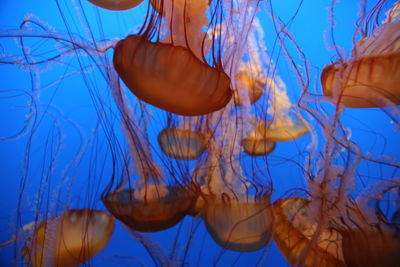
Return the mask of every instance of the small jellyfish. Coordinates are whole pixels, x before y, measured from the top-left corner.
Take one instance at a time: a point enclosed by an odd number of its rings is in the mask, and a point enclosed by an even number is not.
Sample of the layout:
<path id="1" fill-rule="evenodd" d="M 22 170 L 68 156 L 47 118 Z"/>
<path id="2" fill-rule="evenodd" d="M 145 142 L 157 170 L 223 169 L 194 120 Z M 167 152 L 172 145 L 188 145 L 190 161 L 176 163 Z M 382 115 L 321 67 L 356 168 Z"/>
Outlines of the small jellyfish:
<path id="1" fill-rule="evenodd" d="M 34 267 L 51 266 L 68 267 L 77 266 L 86 262 L 106 246 L 110 239 L 114 229 L 114 218 L 102 211 L 87 209 L 71 209 L 56 217 L 41 222 L 39 226 L 28 240 L 23 248 L 25 260 Z"/>
<path id="2" fill-rule="evenodd" d="M 301 137 L 309 132 L 308 128 L 299 120 L 293 121 L 290 117 L 288 119 L 280 122 L 276 118 L 272 122 L 267 122 L 263 121 L 258 123 L 255 130 L 258 134 L 271 141 L 271 142 L 276 141 L 288 141 L 296 139 Z"/>
<path id="3" fill-rule="evenodd" d="M 160 147 L 164 154 L 171 158 L 183 160 L 191 160 L 196 159 L 202 155 L 206 148 L 206 139 L 204 135 L 200 133 L 191 130 L 183 129 L 178 129 L 166 128 L 159 133 L 158 138 L 158 142 Z"/>
<path id="4" fill-rule="evenodd" d="M 143 0 L 88 0 L 88 1 L 97 6 L 106 9 L 116 11 L 127 10 L 133 8 L 137 6 L 143 2 Z"/>
<path id="5" fill-rule="evenodd" d="M 114 54 L 114 66 L 121 78 L 127 86 L 137 97 L 145 102 L 169 112 L 189 116 L 200 115 L 207 114 L 222 109 L 230 100 L 232 96 L 232 92 L 230 88 L 230 79 L 225 73 L 205 64 L 195 57 L 191 51 L 185 48 L 168 44 L 157 43 L 153 43 L 138 35 L 131 35 L 117 43 Z"/>
<path id="6" fill-rule="evenodd" d="M 240 91 L 246 90 L 248 93 L 248 97 L 250 101 L 251 105 L 255 103 L 259 100 L 262 95 L 264 90 L 265 82 L 262 76 L 253 74 L 248 71 L 243 71 L 236 75 L 237 82 L 238 81 L 236 90 L 234 92 L 234 99 L 235 105 L 240 106 L 241 106 L 243 101 L 241 95 Z"/>
<path id="7" fill-rule="evenodd" d="M 341 236 L 337 231 L 330 229 L 323 230 L 320 234 L 315 244 L 311 243 L 312 238 L 317 229 L 317 222 L 311 220 L 308 211 L 308 206 L 309 200 L 296 197 L 278 200 L 274 203 L 275 219 L 275 223 L 274 240 L 281 252 L 292 265 L 296 266 L 299 264 L 303 266 L 345 266 L 342 251 L 342 243 Z"/>
<path id="8" fill-rule="evenodd" d="M 261 133 L 256 129 L 255 131 L 250 132 L 249 136 L 245 138 L 242 139 L 241 144 L 245 152 L 250 155 L 255 156 L 259 156 L 266 155 L 272 152 L 275 148 L 276 144 L 274 141 L 270 140 L 267 138 Z"/>
<path id="9" fill-rule="evenodd" d="M 385 107 L 395 105 L 400 105 L 400 89 L 398 85 L 400 81 L 400 24 L 398 12 L 388 12 L 388 17 L 384 23 L 374 30 L 370 36 L 365 37 L 356 44 L 353 49 L 352 57 L 345 61 L 341 60 L 325 67 L 321 75 L 321 81 L 325 95 L 335 104 L 340 103 L 346 107 L 357 108 Z M 398 9 L 400 3 L 398 2 L 392 10 Z"/>

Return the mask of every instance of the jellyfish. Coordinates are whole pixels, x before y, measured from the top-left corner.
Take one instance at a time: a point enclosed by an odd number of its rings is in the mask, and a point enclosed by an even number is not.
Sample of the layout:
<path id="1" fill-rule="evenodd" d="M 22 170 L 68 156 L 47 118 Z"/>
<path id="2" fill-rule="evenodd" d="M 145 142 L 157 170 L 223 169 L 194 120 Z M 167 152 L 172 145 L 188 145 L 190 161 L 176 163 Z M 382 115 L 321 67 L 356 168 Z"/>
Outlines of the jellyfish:
<path id="1" fill-rule="evenodd" d="M 251 105 L 255 103 L 259 100 L 263 93 L 263 88 L 265 84 L 263 77 L 258 77 L 258 75 L 254 73 L 250 73 L 245 71 L 239 73 L 235 78 L 239 81 L 236 92 L 235 90 L 234 92 L 234 98 L 235 104 L 239 106 L 242 105 L 241 94 L 239 93 L 242 89 L 248 91 L 248 97 L 250 101 Z"/>
<path id="2" fill-rule="evenodd" d="M 117 43 L 115 49 L 113 63 L 119 75 L 126 85 L 137 97 L 145 102 L 172 113 L 188 116 L 202 115 L 214 112 L 225 107 L 232 97 L 232 91 L 230 87 L 230 78 L 217 63 L 213 66 L 208 65 L 205 57 L 208 49 L 203 49 L 203 39 L 206 38 L 202 28 L 207 26 L 207 17 L 208 1 L 165 1 L 162 6 L 165 13 L 162 29 L 166 28 L 167 34 L 163 38 L 162 42 L 150 42 L 151 36 L 147 36 L 146 32 L 142 35 L 131 35 Z M 155 26 L 149 24 L 148 30 Z M 155 16 L 162 16 L 156 12 Z"/>
<path id="3" fill-rule="evenodd" d="M 122 179 L 118 181 L 110 180 L 110 186 L 103 193 L 102 200 L 109 211 L 117 218 L 133 230 L 144 232 L 153 232 L 165 230 L 175 225 L 183 219 L 186 214 L 192 207 L 196 201 L 196 197 L 191 192 L 183 179 L 179 183 L 179 177 L 176 179 L 177 185 L 168 185 L 165 173 L 153 158 L 151 154 L 151 146 L 147 134 L 147 127 L 149 122 L 149 118 L 138 120 L 126 106 L 121 106 L 124 111 L 124 116 L 128 116 L 129 122 L 124 125 L 126 136 L 130 145 L 130 154 L 133 160 L 132 165 L 123 175 Z M 138 179 L 131 178 L 131 173 L 136 173 Z M 140 112 L 147 114 L 143 106 Z M 141 129 L 141 131 L 133 130 L 135 129 Z M 112 189 L 113 185 L 117 188 Z"/>
<path id="4" fill-rule="evenodd" d="M 399 1 L 394 6 L 388 13 L 386 20 L 368 36 L 366 36 L 356 43 L 353 49 L 352 56 L 347 60 L 340 60 L 325 67 L 321 75 L 321 81 L 324 91 L 324 95 L 328 97 L 334 104 L 338 103 L 342 104 L 346 107 L 357 108 L 385 107 L 400 104 L 400 92 L 397 85 L 400 81 L 399 62 L 400 62 L 399 49 L 399 41 L 400 23 L 398 17 L 398 13 Z"/>
<path id="5" fill-rule="evenodd" d="M 384 196 L 394 189 L 398 189 L 400 185 L 400 178 L 393 178 L 388 180 L 379 181 L 370 185 L 357 197 L 356 204 L 348 209 L 347 216 L 337 223 L 335 227 L 339 231 L 343 238 L 342 245 L 344 260 L 348 266 L 397 266 L 400 261 L 398 253 L 400 246 L 400 237 L 398 227 L 390 222 L 387 212 L 393 210 L 398 203 L 398 199 Z M 382 207 L 380 202 L 385 202 L 385 207 Z M 353 249 L 357 246 L 357 250 Z"/>
<path id="6" fill-rule="evenodd" d="M 95 0 L 88 0 L 88 1 L 97 6 L 106 9 L 116 11 L 125 10 L 133 8 L 143 2 L 143 0 Z"/>
<path id="7" fill-rule="evenodd" d="M 55 217 L 42 221 L 32 234 L 23 249 L 26 262 L 35 267 L 42 266 L 77 266 L 86 262 L 104 248 L 108 244 L 114 229 L 114 218 L 103 211 L 87 209 L 70 209 Z"/>
<path id="8" fill-rule="evenodd" d="M 175 129 L 167 128 L 159 133 L 158 138 L 158 142 L 160 147 L 164 154 L 170 157 L 178 159 L 187 160 L 192 160 L 197 158 L 202 155 L 206 148 L 206 141 L 205 136 L 200 133 L 194 131 L 182 129 Z"/>
<path id="9" fill-rule="evenodd" d="M 319 236 L 314 246 L 310 246 L 311 239 L 317 228 L 317 222 L 310 220 L 307 208 L 309 204 L 309 200 L 297 197 L 278 200 L 274 203 L 275 219 L 276 224 L 274 234 L 274 240 L 277 245 L 290 264 L 295 265 L 300 264 L 300 259 L 302 260 L 301 265 L 304 266 L 346 266 L 344 262 L 342 248 L 342 236 L 336 231 L 332 229 L 325 229 Z M 301 259 L 302 253 L 305 248 L 308 249 L 306 257 Z"/>
<path id="10" fill-rule="evenodd" d="M 205 183 L 201 185 L 201 193 L 198 199 L 195 207 L 197 215 L 203 219 L 209 233 L 217 244 L 226 249 L 236 251 L 253 251 L 258 250 L 266 246 L 270 241 L 272 234 L 274 222 L 274 218 L 271 204 L 269 198 L 270 194 L 267 187 L 263 188 L 259 195 L 255 194 L 251 197 L 245 193 L 245 187 L 250 185 L 246 185 L 241 180 L 239 174 L 234 172 L 228 164 L 224 162 L 220 155 L 215 155 L 212 151 L 205 166 L 206 170 L 195 175 L 205 175 L 204 179 Z"/>

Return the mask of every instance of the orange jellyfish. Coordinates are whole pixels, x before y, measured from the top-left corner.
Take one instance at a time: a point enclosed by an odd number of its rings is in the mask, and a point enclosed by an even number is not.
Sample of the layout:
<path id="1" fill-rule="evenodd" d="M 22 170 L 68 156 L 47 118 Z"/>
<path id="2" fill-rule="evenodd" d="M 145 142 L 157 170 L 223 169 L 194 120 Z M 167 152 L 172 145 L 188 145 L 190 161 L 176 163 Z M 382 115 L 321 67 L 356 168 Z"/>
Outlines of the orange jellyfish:
<path id="1" fill-rule="evenodd" d="M 269 114 L 272 114 L 272 118 L 267 120 L 258 120 L 254 126 L 256 131 L 270 141 L 290 141 L 301 137 L 309 132 L 309 129 L 300 115 L 291 110 L 293 108 L 286 91 L 286 86 L 277 75 L 274 79 L 268 79 L 267 85 L 270 96 L 270 104 L 267 109 Z M 294 113 L 295 118 L 291 117 Z"/>
<path id="2" fill-rule="evenodd" d="M 398 1 L 393 8 L 388 13 L 387 19 L 367 37 L 365 37 L 355 44 L 351 58 L 345 61 L 341 60 L 325 67 L 321 75 L 321 81 L 325 95 L 335 104 L 340 103 L 346 107 L 357 108 L 385 107 L 387 106 L 400 105 L 400 89 L 398 85 L 400 81 L 400 24 L 398 12 L 400 4 Z"/>
<path id="3" fill-rule="evenodd" d="M 257 128 L 256 130 L 251 131 L 248 137 L 244 138 L 241 140 L 241 144 L 243 148 L 246 153 L 253 156 L 257 156 L 266 155 L 270 153 L 275 149 L 276 144 L 277 143 L 267 138 L 261 133 L 260 133 Z"/>
<path id="4" fill-rule="evenodd" d="M 232 91 L 230 87 L 230 79 L 223 70 L 218 57 L 212 57 L 217 60 L 211 67 L 205 59 L 209 49 L 203 46 L 206 35 L 202 28 L 209 27 L 207 17 L 208 1 L 162 1 L 162 7 L 165 12 L 164 18 L 156 10 L 154 16 L 164 21 L 162 26 L 150 23 L 143 36 L 131 35 L 116 44 L 113 61 L 115 68 L 127 87 L 141 100 L 169 112 L 187 116 L 202 115 L 214 112 L 225 107 L 232 97 Z M 149 32 L 157 32 L 161 35 L 164 29 L 167 33 L 162 38 L 162 42 L 150 42 Z"/>
<path id="5" fill-rule="evenodd" d="M 90 2 L 99 7 L 110 10 L 117 11 L 125 10 L 133 8 L 143 2 L 143 0 L 87 0 Z"/>
<path id="6" fill-rule="evenodd" d="M 131 118 L 131 122 L 125 125 L 126 136 L 130 145 L 130 154 L 133 162 L 132 166 L 127 167 L 120 181 L 111 180 L 110 185 L 103 194 L 102 201 L 110 212 L 118 219 L 133 230 L 144 232 L 152 232 L 161 231 L 171 227 L 180 222 L 195 203 L 196 199 L 195 195 L 185 185 L 185 180 L 179 181 L 179 177 L 175 177 L 172 172 L 173 181 L 177 185 L 169 185 L 165 172 L 161 169 L 151 154 L 151 146 L 148 139 L 147 132 L 147 126 L 148 120 L 144 119 Z M 125 111 L 127 115 L 130 112 Z"/>
<path id="7" fill-rule="evenodd" d="M 395 198 L 389 197 L 385 197 L 391 190 L 400 188 L 400 178 L 393 178 L 389 180 L 383 180 L 368 186 L 358 197 L 355 206 L 348 209 L 346 216 L 337 223 L 336 227 L 343 237 L 343 252 L 345 263 L 349 266 L 361 267 L 362 266 L 381 266 L 396 267 L 400 262 L 400 231 L 397 225 L 390 222 L 387 216 L 380 206 L 380 202 L 384 202 L 388 205 L 387 210 L 393 209 L 393 206 L 398 205 L 398 196 Z"/>
<path id="8" fill-rule="evenodd" d="M 265 84 L 263 77 L 259 77 L 260 75 L 255 74 L 248 71 L 243 71 L 236 75 L 236 77 L 238 84 L 236 89 L 234 92 L 234 101 L 236 105 L 241 106 L 243 101 L 241 95 L 240 91 L 248 89 L 247 90 L 249 99 L 251 104 L 253 104 L 257 102 L 261 97 L 263 93 Z"/>
<path id="9" fill-rule="evenodd" d="M 127 189 L 107 195 L 102 199 L 105 205 L 112 214 L 126 225 L 132 229 L 143 232 L 155 232 L 167 229 L 175 225 L 182 220 L 195 203 L 195 199 L 189 191 L 179 187 L 168 187 L 161 185 L 146 186 Z"/>
<path id="10" fill-rule="evenodd" d="M 208 231 L 215 241 L 223 248 L 236 251 L 253 251 L 258 250 L 266 246 L 270 240 L 272 235 L 273 221 L 273 213 L 269 201 L 269 197 L 265 196 L 258 199 L 247 201 L 241 201 L 217 199 L 208 198 L 205 202 L 206 207 L 202 215 Z"/>
<path id="11" fill-rule="evenodd" d="M 325 229 L 320 233 L 316 242 L 310 243 L 318 227 L 317 222 L 313 221 L 308 213 L 309 200 L 295 197 L 279 200 L 274 203 L 275 219 L 275 223 L 274 240 L 281 252 L 292 265 L 296 265 L 301 263 L 302 266 L 345 266 L 342 251 L 342 237 L 338 232 L 332 229 Z M 304 251 L 308 253 L 303 257 Z"/>
<path id="12" fill-rule="evenodd" d="M 203 219 L 209 233 L 217 244 L 226 249 L 237 251 L 253 251 L 261 249 L 270 241 L 272 234 L 274 222 L 272 207 L 269 201 L 270 193 L 270 187 L 266 185 L 250 179 L 248 181 L 240 174 L 242 173 L 240 163 L 237 161 L 230 162 L 232 150 L 240 152 L 240 144 L 236 140 L 235 144 L 223 145 L 231 137 L 220 135 L 213 143 L 208 152 L 208 156 L 206 161 L 197 172 L 193 174 L 195 183 L 197 182 L 200 188 L 200 193 L 195 208 L 195 213 Z"/>
<path id="13" fill-rule="evenodd" d="M 77 266 L 86 262 L 100 251 L 106 246 L 110 239 L 114 229 L 114 218 L 102 211 L 87 209 L 73 209 L 66 211 L 62 214 L 53 218 L 42 221 L 24 246 L 24 257 L 29 264 L 35 267 L 48 266 L 70 267 Z"/>
<path id="14" fill-rule="evenodd" d="M 196 159 L 202 155 L 206 148 L 206 137 L 202 134 L 198 132 L 186 129 L 180 129 L 166 128 L 159 133 L 158 138 L 158 142 L 160 147 L 164 154 L 171 158 L 179 159 L 184 160 L 191 160 Z"/>

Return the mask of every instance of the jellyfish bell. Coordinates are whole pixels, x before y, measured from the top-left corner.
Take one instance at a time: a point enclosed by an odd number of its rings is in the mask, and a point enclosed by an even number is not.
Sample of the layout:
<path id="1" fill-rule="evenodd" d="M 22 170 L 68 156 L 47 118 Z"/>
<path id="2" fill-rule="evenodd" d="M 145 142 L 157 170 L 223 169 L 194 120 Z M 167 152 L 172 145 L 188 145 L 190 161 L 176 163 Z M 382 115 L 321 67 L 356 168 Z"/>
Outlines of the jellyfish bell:
<path id="1" fill-rule="evenodd" d="M 107 194 L 101 199 L 109 211 L 118 219 L 133 230 L 144 232 L 155 232 L 167 229 L 175 225 L 183 219 L 186 214 L 192 207 L 195 203 L 196 199 L 190 191 L 180 187 L 168 187 L 164 184 L 160 185 L 151 185 L 143 187 L 114 192 L 115 193 Z"/>
<path id="2" fill-rule="evenodd" d="M 271 122 L 272 121 L 262 121 L 257 123 L 255 131 L 266 139 L 272 141 L 270 142 L 277 141 L 290 141 L 301 137 L 309 132 L 308 128 L 302 121 L 298 120 L 293 121 L 292 119 L 288 118 L 287 120 L 283 120 L 275 119 Z"/>
<path id="3" fill-rule="evenodd" d="M 64 267 L 77 266 L 86 262 L 100 251 L 106 246 L 110 239 L 114 229 L 114 218 L 103 211 L 87 209 L 74 209 L 66 211 L 59 216 L 42 221 L 33 234 L 26 243 L 23 249 L 24 253 L 24 257 L 29 264 L 35 267 L 48 266 L 57 266 Z"/>
<path id="4" fill-rule="evenodd" d="M 321 79 L 324 95 L 328 97 L 334 103 L 342 103 L 345 107 L 356 108 L 362 108 L 383 107 L 395 105 L 400 105 L 400 90 L 398 86 L 400 79 L 400 35 L 400 24 L 398 12 L 389 12 L 387 20 L 372 33 L 371 36 L 364 38 L 357 43 L 353 49 L 352 57 L 345 61 L 338 61 L 325 67 L 321 75 Z M 398 2 L 392 10 L 398 9 Z"/>
<path id="5" fill-rule="evenodd" d="M 182 160 L 191 160 L 196 159 L 202 155 L 206 149 L 206 139 L 204 135 L 200 133 L 191 130 L 183 129 L 178 129 L 166 128 L 159 133 L 158 138 L 158 142 L 161 149 L 164 154 L 171 158 Z"/>
<path id="6" fill-rule="evenodd" d="M 275 149 L 276 143 L 264 137 L 264 135 L 259 132 L 257 128 L 256 130 L 251 131 L 248 137 L 242 139 L 241 141 L 241 145 L 246 153 L 252 156 L 261 156 L 266 155 L 270 153 Z"/>
<path id="7" fill-rule="evenodd" d="M 391 54 L 365 57 L 342 63 L 337 62 L 331 65 L 326 66 L 323 71 L 321 77 L 321 82 L 324 89 L 324 95 L 328 97 L 335 97 L 336 91 L 340 94 L 339 98 L 341 103 L 346 107 L 355 108 L 362 108 L 383 107 L 393 105 L 400 105 L 400 91 L 397 86 L 400 82 L 400 53 L 395 53 Z"/>
<path id="8" fill-rule="evenodd" d="M 262 76 L 253 74 L 248 71 L 243 71 L 236 75 L 236 80 L 238 81 L 236 90 L 234 92 L 234 99 L 235 105 L 239 106 L 243 105 L 243 100 L 242 91 L 247 92 L 250 103 L 253 104 L 257 102 L 261 97 L 263 93 L 264 89 L 265 82 Z"/>
<path id="9" fill-rule="evenodd" d="M 276 147 L 276 143 L 267 139 L 263 138 L 259 139 L 255 138 L 246 138 L 242 139 L 241 144 L 243 148 L 246 153 L 252 156 L 261 156 L 270 154 L 275 148 Z"/>
<path id="10" fill-rule="evenodd" d="M 321 232 L 316 242 L 312 245 L 311 240 L 317 229 L 317 222 L 311 220 L 308 211 L 309 200 L 296 197 L 278 200 L 274 203 L 275 219 L 275 223 L 274 240 L 281 252 L 292 266 L 300 263 L 303 266 L 346 266 L 344 262 L 342 251 L 342 237 L 338 232 L 332 229 L 326 229 Z M 303 256 L 305 250 L 305 256 Z"/>
<path id="11" fill-rule="evenodd" d="M 232 92 L 230 88 L 230 79 L 225 73 L 207 65 L 198 59 L 187 49 L 182 47 L 159 43 L 153 43 L 137 35 L 131 35 L 117 43 L 113 57 L 114 66 L 121 78 L 127 86 L 137 97 L 145 102 L 169 112 L 187 116 L 202 115 L 210 113 L 224 108 L 230 100 L 232 96 Z"/>
<path id="12" fill-rule="evenodd" d="M 259 199 L 247 201 L 228 201 L 221 199 L 206 198 L 205 203 L 205 209 L 202 214 L 207 230 L 213 238 L 215 242 L 219 244 L 223 248 L 236 251 L 253 251 L 258 250 L 266 246 L 271 239 L 274 222 L 273 212 L 269 200 L 269 195 Z"/>
<path id="13" fill-rule="evenodd" d="M 88 0 L 88 1 L 97 6 L 106 9 L 116 11 L 128 10 L 137 6 L 143 2 L 143 0 Z"/>
<path id="14" fill-rule="evenodd" d="M 214 147 L 210 147 L 207 160 L 193 176 L 199 178 L 194 181 L 198 186 L 200 192 L 195 205 L 190 213 L 202 218 L 209 234 L 218 245 L 225 249 L 236 251 L 256 251 L 266 246 L 271 239 L 274 222 L 272 207 L 269 201 L 270 195 L 269 187 L 265 187 L 260 184 L 257 193 L 249 193 L 254 190 L 255 184 L 247 184 L 246 179 L 232 169 L 240 171 L 240 164 L 235 161 L 231 162 L 226 166 L 225 164 L 230 154 L 225 155 L 220 149 L 229 151 L 233 147 L 218 147 L 218 144 L 214 143 Z"/>

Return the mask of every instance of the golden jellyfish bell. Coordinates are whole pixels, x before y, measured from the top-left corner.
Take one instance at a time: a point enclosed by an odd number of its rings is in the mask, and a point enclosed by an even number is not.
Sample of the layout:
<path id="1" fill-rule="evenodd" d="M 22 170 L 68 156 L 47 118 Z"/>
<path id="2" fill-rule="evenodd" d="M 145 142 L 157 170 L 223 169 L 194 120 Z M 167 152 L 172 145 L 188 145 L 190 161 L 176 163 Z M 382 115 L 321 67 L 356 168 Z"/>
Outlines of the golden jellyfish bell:
<path id="1" fill-rule="evenodd" d="M 299 263 L 303 266 L 345 266 L 342 253 L 341 235 L 336 230 L 326 230 L 322 231 L 315 244 L 310 244 L 311 239 L 317 228 L 317 223 L 310 220 L 308 212 L 308 200 L 300 198 L 289 198 L 276 201 L 274 204 L 275 218 L 275 223 L 274 240 L 281 252 L 290 263 L 296 267 Z M 305 249 L 308 249 L 305 254 L 303 255 Z"/>
<path id="2" fill-rule="evenodd" d="M 223 248 L 236 251 L 253 251 L 261 249 L 270 241 L 272 234 L 274 222 L 273 210 L 269 201 L 269 197 L 265 197 L 261 199 L 253 201 L 229 201 L 225 202 L 221 200 L 210 199 L 206 199 L 204 210 L 202 214 L 207 230 L 216 242 Z"/>
<path id="3" fill-rule="evenodd" d="M 38 228 L 34 231 L 33 235 L 25 245 L 24 250 L 24 257 L 29 264 L 35 267 L 49 266 L 68 267 L 76 266 L 84 263 L 105 247 L 109 241 L 114 229 L 114 218 L 103 211 L 84 209 L 69 210 L 58 216 L 41 222 Z"/>
<path id="4" fill-rule="evenodd" d="M 394 23 L 389 22 L 382 25 L 375 30 L 372 36 L 364 38 L 354 46 L 353 57 L 346 61 L 339 61 L 325 67 L 321 76 L 321 82 L 323 87 L 324 95 L 336 102 L 342 103 L 345 107 L 360 108 L 383 107 L 393 105 L 400 105 L 400 65 L 400 22 Z"/>
<path id="5" fill-rule="evenodd" d="M 138 189 L 126 189 L 119 192 L 115 192 L 110 195 L 103 197 L 102 200 L 109 211 L 118 219 L 133 230 L 144 232 L 155 232 L 167 229 L 175 225 L 182 220 L 195 203 L 196 199 L 189 191 L 182 188 L 151 185 L 149 185 L 141 191 Z"/>
<path id="6" fill-rule="evenodd" d="M 118 42 L 115 48 L 113 62 L 116 70 L 121 78 L 130 90 L 140 99 L 163 110 L 181 115 L 191 116 L 207 114 L 221 109 L 226 106 L 232 96 L 232 92 L 230 88 L 230 79 L 225 73 L 209 66 L 205 64 L 198 59 L 187 49 L 182 47 L 159 43 L 153 43 L 137 35 L 131 35 L 126 38 Z"/>
<path id="7" fill-rule="evenodd" d="M 270 123 L 265 121 L 261 122 L 257 125 L 255 130 L 258 134 L 271 141 L 271 142 L 276 141 L 290 141 L 301 137 L 309 132 L 309 129 L 302 122 L 298 120 L 294 122 L 292 120 L 288 120 L 286 124 L 286 122 L 275 123 L 275 122 Z"/>
<path id="8" fill-rule="evenodd" d="M 117 11 L 127 10 L 135 7 L 143 2 L 143 0 L 88 0 L 88 1 L 97 6 L 106 9 L 110 10 Z"/>
<path id="9" fill-rule="evenodd" d="M 159 133 L 158 138 L 158 142 L 160 147 L 164 154 L 171 158 L 183 160 L 192 160 L 197 158 L 202 155 L 206 148 L 206 139 L 204 135 L 200 133 L 194 131 L 182 129 L 177 129 L 167 128 Z"/>
<path id="10" fill-rule="evenodd" d="M 270 153 L 275 149 L 276 145 L 276 143 L 264 137 L 264 135 L 258 131 L 257 127 L 255 130 L 251 131 L 248 137 L 241 140 L 241 145 L 246 153 L 252 156 L 259 156 L 266 155 Z"/>
<path id="11" fill-rule="evenodd" d="M 234 99 L 235 105 L 240 106 L 242 105 L 243 100 L 240 91 L 246 90 L 251 104 L 255 103 L 259 100 L 263 93 L 263 90 L 265 83 L 262 78 L 258 77 L 255 75 L 246 71 L 241 71 L 236 77 L 237 81 L 239 81 L 236 92 L 235 90 L 234 93 Z"/>
<path id="12" fill-rule="evenodd" d="M 241 144 L 243 148 L 246 153 L 252 156 L 261 156 L 266 155 L 270 153 L 274 150 L 276 146 L 275 142 L 264 138 L 260 139 L 256 138 L 246 138 L 242 139 Z"/>

